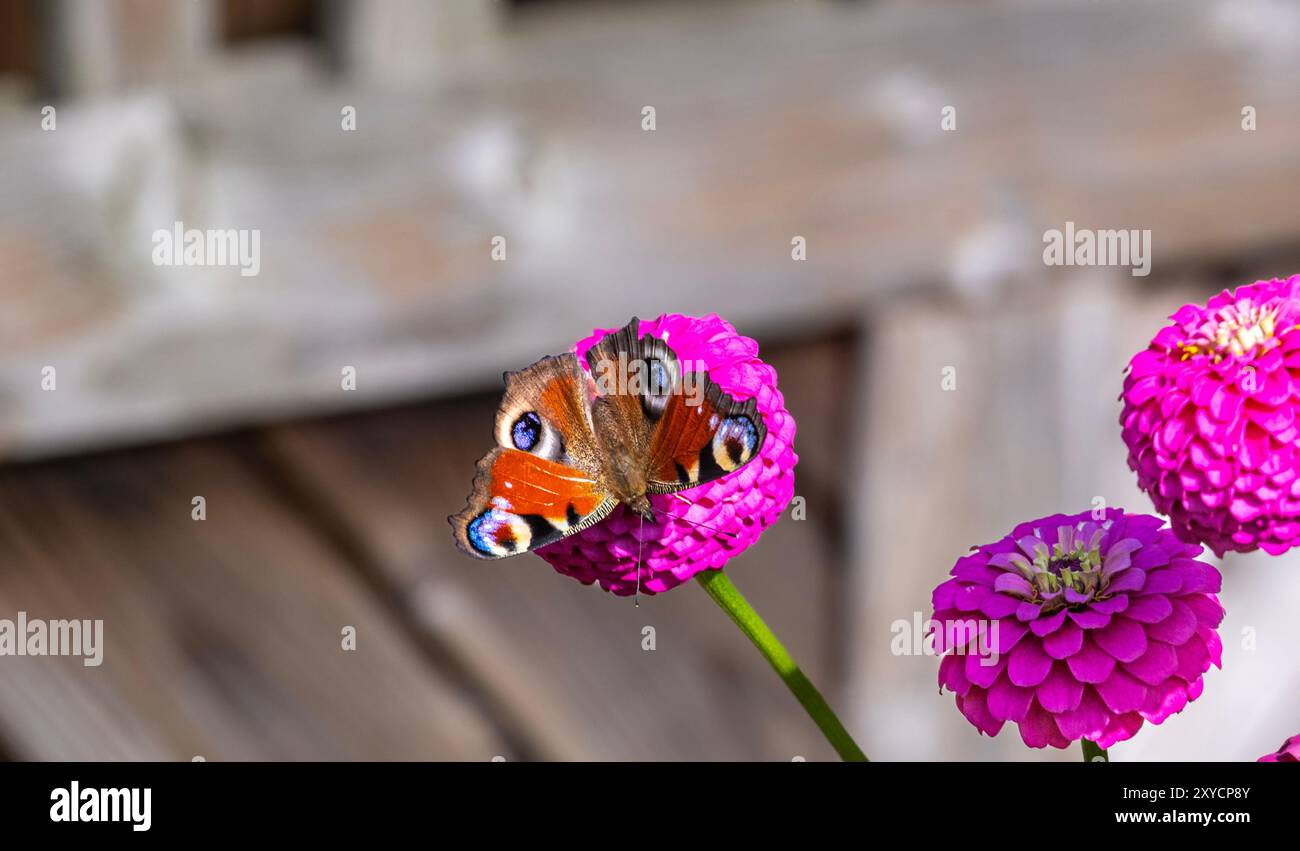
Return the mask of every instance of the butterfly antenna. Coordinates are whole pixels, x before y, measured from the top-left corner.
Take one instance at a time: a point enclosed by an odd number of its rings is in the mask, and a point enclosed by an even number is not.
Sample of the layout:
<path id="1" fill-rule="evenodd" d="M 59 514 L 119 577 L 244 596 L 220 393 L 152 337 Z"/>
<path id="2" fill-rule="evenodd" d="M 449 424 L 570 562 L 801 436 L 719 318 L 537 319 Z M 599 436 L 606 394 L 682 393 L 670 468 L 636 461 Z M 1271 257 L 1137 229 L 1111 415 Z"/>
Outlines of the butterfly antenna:
<path id="1" fill-rule="evenodd" d="M 639 544 L 636 565 L 636 587 L 634 599 L 634 606 L 639 608 L 639 594 L 641 582 L 641 571 L 642 559 L 644 548 L 644 539 L 643 534 L 645 517 L 642 513 L 638 536 Z"/>
<path id="2" fill-rule="evenodd" d="M 729 538 L 733 540 L 738 540 L 738 536 L 733 533 L 723 531 L 707 525 L 693 521 L 681 516 L 678 516 L 672 519 L 681 521 L 693 526 L 707 530 L 717 535 Z M 670 493 L 669 495 L 691 506 L 697 504 L 676 493 Z"/>

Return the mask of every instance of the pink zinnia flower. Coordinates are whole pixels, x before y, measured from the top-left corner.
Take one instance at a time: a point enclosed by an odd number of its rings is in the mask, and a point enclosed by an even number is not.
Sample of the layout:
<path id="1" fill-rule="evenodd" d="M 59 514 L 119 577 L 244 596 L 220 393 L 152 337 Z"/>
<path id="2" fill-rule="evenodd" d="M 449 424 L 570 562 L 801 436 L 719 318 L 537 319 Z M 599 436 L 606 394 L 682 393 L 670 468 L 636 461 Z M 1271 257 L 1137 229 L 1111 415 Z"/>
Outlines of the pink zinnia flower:
<path id="1" fill-rule="evenodd" d="M 1277 751 L 1260 758 L 1257 762 L 1275 762 L 1300 763 L 1300 733 L 1285 741 Z"/>
<path id="2" fill-rule="evenodd" d="M 949 579 L 933 591 L 936 647 L 945 654 L 940 666 L 938 683 L 956 693 L 957 707 L 980 732 L 995 736 L 1007 721 L 1018 724 L 1021 737 L 1029 747 L 1064 747 L 1076 739 L 1088 739 L 1104 749 L 1133 736 L 1146 720 L 1158 724 L 1200 695 L 1209 664 L 1220 665 L 1221 643 L 1215 630 L 1224 614 L 1216 598 L 1221 576 L 1213 567 L 1196 559 L 1202 547 L 1183 543 L 1155 517 L 1106 508 L 1097 522 L 1088 514 L 1051 516 L 1019 525 L 1009 535 L 958 560 Z M 982 635 L 971 637 L 977 624 Z"/>
<path id="3" fill-rule="evenodd" d="M 1170 517 L 1174 532 L 1185 541 L 1204 543 L 1220 555 L 1229 550 L 1244 552 L 1260 548 L 1276 556 L 1300 540 L 1300 480 L 1296 469 L 1299 428 L 1296 413 L 1300 390 L 1300 275 L 1284 280 L 1263 281 L 1212 297 L 1206 306 L 1186 304 L 1131 363 L 1124 384 L 1121 424 L 1129 451 L 1128 462 L 1157 509 Z"/>
<path id="4" fill-rule="evenodd" d="M 643 540 L 641 590 L 654 593 L 670 590 L 705 569 L 717 569 L 754 543 L 766 528 L 776 522 L 793 496 L 793 469 L 798 459 L 792 447 L 796 426 L 777 387 L 776 370 L 759 360 L 757 342 L 739 335 L 732 326 L 715 315 L 698 318 L 666 313 L 654 321 L 641 321 L 640 333 L 665 337 L 680 360 L 702 363 L 722 390 L 738 400 L 754 398 L 767 426 L 767 436 L 758 456 L 734 472 L 712 482 L 678 493 L 684 500 L 671 495 L 650 495 L 657 520 L 644 522 L 620 504 L 609 517 L 594 526 L 535 551 L 561 573 L 620 595 L 632 595 L 636 591 L 638 551 Z M 577 343 L 574 350 L 585 367 L 585 351 L 614 329 L 604 329 Z"/>

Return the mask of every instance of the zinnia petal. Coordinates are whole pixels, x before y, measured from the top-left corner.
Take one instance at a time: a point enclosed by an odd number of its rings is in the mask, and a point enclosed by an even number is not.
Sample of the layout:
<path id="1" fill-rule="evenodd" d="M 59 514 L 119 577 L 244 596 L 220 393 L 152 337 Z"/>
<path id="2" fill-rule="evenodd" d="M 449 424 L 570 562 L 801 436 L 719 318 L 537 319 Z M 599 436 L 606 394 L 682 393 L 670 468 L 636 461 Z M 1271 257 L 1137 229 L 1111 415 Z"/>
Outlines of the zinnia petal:
<path id="1" fill-rule="evenodd" d="M 1142 656 L 1147 651 L 1147 635 L 1141 624 L 1125 617 L 1115 617 L 1107 627 L 1095 631 L 1091 636 L 1098 646 L 1120 662 L 1130 662 Z"/>
<path id="2" fill-rule="evenodd" d="M 1052 660 L 1043 650 L 1038 640 L 1026 640 L 1020 642 L 1012 651 L 1007 669 L 1011 682 L 1019 686 L 1035 686 L 1042 682 L 1051 668 Z"/>

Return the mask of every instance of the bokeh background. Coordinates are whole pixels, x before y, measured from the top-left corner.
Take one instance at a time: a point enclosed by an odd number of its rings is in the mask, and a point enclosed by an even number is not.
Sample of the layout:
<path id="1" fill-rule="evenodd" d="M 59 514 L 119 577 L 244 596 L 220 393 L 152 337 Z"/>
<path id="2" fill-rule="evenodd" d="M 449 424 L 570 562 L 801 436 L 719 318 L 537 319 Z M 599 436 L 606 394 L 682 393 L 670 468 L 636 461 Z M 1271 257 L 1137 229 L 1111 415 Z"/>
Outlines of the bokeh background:
<path id="1" fill-rule="evenodd" d="M 1178 305 L 1232 285 L 1300 272 L 1300 4 L 1284 0 L 599 2 L 459 0 L 0 0 L 0 617 L 104 619 L 105 660 L 0 657 L 0 757 L 11 759 L 832 759 L 831 750 L 761 659 L 693 584 L 634 605 L 558 575 L 532 555 L 484 565 L 457 553 L 443 519 L 462 506 L 476 458 L 488 449 L 501 375 L 634 315 L 717 312 L 762 344 L 799 423 L 797 487 L 807 518 L 786 517 L 729 569 L 875 759 L 1078 759 L 1025 749 L 1013 729 L 982 739 L 936 688 L 937 659 L 891 653 L 892 624 L 929 615 L 929 593 L 970 545 L 997 539 L 1022 519 L 1106 504 L 1150 511 L 1125 464 L 1117 421 L 1122 368 Z M 1224 665 L 1186 712 L 1112 750 L 1113 759 L 1255 759 L 1300 729 L 1300 557 L 1230 556 L 1224 568 Z M 153 266 L 151 234 L 180 220 L 188 227 L 260 229 L 262 272 Z M 1042 233 L 1065 225 L 1152 230 L 1153 272 L 1044 266 Z M 341 649 L 343 627 L 356 627 L 357 650 Z M 642 627 L 656 627 L 656 650 L 642 650 Z M 57 390 L 42 390 L 44 367 L 56 367 Z M 193 497 L 206 499 L 206 520 L 191 519 Z"/>

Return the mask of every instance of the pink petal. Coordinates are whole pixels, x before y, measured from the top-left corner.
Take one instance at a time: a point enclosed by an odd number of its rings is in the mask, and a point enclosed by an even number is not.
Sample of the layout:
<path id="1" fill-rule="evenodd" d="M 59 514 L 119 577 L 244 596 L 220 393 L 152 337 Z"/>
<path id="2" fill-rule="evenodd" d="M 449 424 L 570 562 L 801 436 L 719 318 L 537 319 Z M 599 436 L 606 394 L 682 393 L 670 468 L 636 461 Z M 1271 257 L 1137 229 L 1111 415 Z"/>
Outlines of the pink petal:
<path id="1" fill-rule="evenodd" d="M 1055 659 L 1064 659 L 1077 653 L 1082 646 L 1084 631 L 1072 621 L 1063 625 L 1060 629 L 1044 638 L 1042 644 L 1044 650 L 1047 654 Z"/>
<path id="2" fill-rule="evenodd" d="M 1132 712 L 1112 717 L 1106 731 L 1102 737 L 1096 740 L 1097 745 L 1104 749 L 1109 749 L 1119 742 L 1131 739 L 1144 724 L 1142 716 L 1136 712 Z"/>
<path id="3" fill-rule="evenodd" d="M 1050 745 L 1054 747 L 1063 748 L 1069 746 L 1069 740 L 1062 736 L 1055 722 L 1054 717 L 1035 702 L 1031 707 L 1024 720 L 1019 723 L 1019 729 L 1022 739 L 1027 746 L 1034 748 L 1040 748 Z"/>
<path id="4" fill-rule="evenodd" d="M 1130 568 L 1120 573 L 1111 579 L 1106 588 L 1108 593 L 1131 592 L 1142 591 L 1145 583 L 1146 575 L 1143 570 L 1136 568 Z"/>
<path id="5" fill-rule="evenodd" d="M 1190 559 L 1174 559 L 1170 569 L 1178 571 L 1181 581 L 1180 592 L 1184 594 L 1195 593 L 1218 593 L 1221 589 L 1221 574 L 1211 566 L 1203 562 Z"/>
<path id="6" fill-rule="evenodd" d="M 1020 722 L 1028 712 L 1035 690 L 1017 686 L 1011 683 L 1005 675 L 998 679 L 988 693 L 986 706 L 995 719 Z"/>
<path id="7" fill-rule="evenodd" d="M 1079 680 L 1086 683 L 1100 683 L 1110 676 L 1116 665 L 1114 657 L 1098 648 L 1093 642 L 1091 638 L 1086 637 L 1080 651 L 1066 660 L 1072 674 Z"/>
<path id="8" fill-rule="evenodd" d="M 1053 665 L 1050 673 L 1036 689 L 1037 699 L 1044 709 L 1052 713 L 1073 710 L 1078 706 L 1085 686 L 1071 675 L 1065 663 L 1058 662 Z"/>
<path id="9" fill-rule="evenodd" d="M 968 680 L 973 684 L 983 689 L 989 688 L 996 680 L 998 676 L 1007 665 L 1007 658 L 1003 656 L 999 657 L 995 663 L 988 664 L 989 658 L 972 653 L 965 656 L 965 673 Z"/>
<path id="10" fill-rule="evenodd" d="M 1038 640 L 1029 639 L 1021 641 L 1012 651 L 1007 669 L 1008 676 L 1013 684 L 1025 687 L 1037 686 L 1047 676 L 1052 664 L 1052 659 L 1042 649 Z"/>
<path id="11" fill-rule="evenodd" d="M 1156 723 L 1160 723 L 1171 715 L 1181 711 L 1189 701 L 1186 684 L 1176 678 L 1172 678 L 1148 690 L 1147 698 L 1140 712 L 1146 718 Z"/>
<path id="12" fill-rule="evenodd" d="M 1159 547 L 1146 547 L 1136 553 L 1132 557 L 1132 566 L 1144 570 L 1167 565 L 1170 561 L 1169 554 Z"/>
<path id="13" fill-rule="evenodd" d="M 1148 571 L 1146 583 L 1143 589 L 1143 594 L 1162 594 L 1166 595 L 1178 593 L 1182 587 L 1182 579 L 1179 573 L 1171 568 Z"/>
<path id="14" fill-rule="evenodd" d="M 1177 664 L 1177 675 L 1187 683 L 1193 682 L 1200 678 L 1210 667 L 1209 654 L 1204 643 L 1199 636 L 1193 636 L 1188 642 L 1175 648 L 1175 652 Z"/>
<path id="15" fill-rule="evenodd" d="M 1016 616 L 1018 620 L 1027 622 L 1032 621 L 1038 617 L 1041 612 L 1041 606 L 1037 603 L 1027 601 L 1020 604 L 1016 612 Z"/>
<path id="16" fill-rule="evenodd" d="M 1182 644 L 1195 634 L 1198 624 L 1197 618 L 1191 608 L 1175 598 L 1171 603 L 1173 609 L 1171 615 L 1157 623 L 1151 624 L 1146 627 L 1148 637 L 1162 641 L 1177 646 Z"/>
<path id="17" fill-rule="evenodd" d="M 1021 595 L 1027 597 L 1032 597 L 1034 592 L 1030 583 L 1022 575 L 1007 572 L 998 576 L 993 586 L 996 591 Z"/>
<path id="18" fill-rule="evenodd" d="M 1065 620 L 1066 612 L 1064 608 L 1054 614 L 1046 617 L 1041 617 L 1034 621 L 1030 622 L 1030 628 L 1035 635 L 1042 637 L 1050 634 L 1058 629 Z"/>
<path id="19" fill-rule="evenodd" d="M 1110 615 L 1094 611 L 1090 609 L 1085 609 L 1080 611 L 1069 611 L 1069 618 L 1086 631 L 1104 627 L 1112 620 Z"/>
<path id="20" fill-rule="evenodd" d="M 1147 651 L 1147 636 L 1143 626 L 1132 620 L 1121 616 L 1113 619 L 1107 627 L 1094 631 L 1092 637 L 1100 648 L 1121 662 L 1130 662 L 1142 656 Z"/>
<path id="21" fill-rule="evenodd" d="M 965 660 L 955 655 L 946 655 L 941 661 L 939 671 L 939 681 L 940 685 L 949 689 L 959 695 L 964 695 L 970 689 L 971 685 L 965 674 Z"/>
<path id="22" fill-rule="evenodd" d="M 1110 718 L 1109 711 L 1094 689 L 1086 688 L 1077 708 L 1073 710 L 1056 714 L 1055 719 L 1059 730 L 1067 739 L 1075 740 L 1086 737 L 1093 739 L 1103 736 Z"/>
<path id="23" fill-rule="evenodd" d="M 1008 594 L 1000 593 L 995 593 L 988 596 L 982 604 L 980 610 L 988 618 L 995 620 L 1010 617 L 1017 609 L 1020 601 Z"/>
<path id="24" fill-rule="evenodd" d="M 1151 686 L 1160 685 L 1177 671 L 1177 658 L 1174 650 L 1170 645 L 1153 640 L 1148 642 L 1146 652 L 1134 661 L 1124 663 L 1124 669 L 1141 681 Z"/>
<path id="25" fill-rule="evenodd" d="M 1000 655 L 1006 655 L 1020 641 L 1022 636 L 1028 631 L 1027 626 L 1017 620 L 1001 619 L 989 624 L 987 644 L 990 649 Z"/>
<path id="26" fill-rule="evenodd" d="M 1266 461 L 1270 453 L 1270 441 L 1268 433 L 1253 424 L 1249 424 L 1239 447 L 1239 458 L 1243 467 L 1248 470 L 1256 469 Z"/>
<path id="27" fill-rule="evenodd" d="M 1122 670 L 1117 668 L 1105 681 L 1095 685 L 1099 695 L 1111 711 L 1118 714 L 1136 711 L 1143 705 L 1147 694 L 1147 687 L 1142 683 Z"/>
<path id="28" fill-rule="evenodd" d="M 987 709 L 986 694 L 982 689 L 973 689 L 964 696 L 958 696 L 957 701 L 959 709 L 972 724 L 983 733 L 992 736 L 996 735 L 1001 729 L 1004 722 L 999 721 L 992 716 Z"/>
<path id="29" fill-rule="evenodd" d="M 1158 622 L 1169 616 L 1174 609 L 1168 598 L 1162 595 L 1150 595 L 1135 598 L 1124 613 L 1127 618 L 1147 624 Z"/>
<path id="30" fill-rule="evenodd" d="M 1226 385 L 1221 385 L 1211 397 L 1209 407 L 1211 415 L 1221 422 L 1231 422 L 1239 416 L 1243 401 L 1242 397 Z"/>
<path id="31" fill-rule="evenodd" d="M 1202 627 L 1198 629 L 1198 636 L 1204 641 L 1209 658 L 1212 664 L 1222 669 L 1221 655 L 1222 649 L 1222 643 L 1220 637 L 1214 630 Z"/>
<path id="32" fill-rule="evenodd" d="M 1217 627 L 1221 622 L 1224 615 L 1224 610 L 1213 597 L 1198 594 L 1180 598 L 1196 615 L 1199 623 L 1203 626 L 1211 628 Z"/>
<path id="33" fill-rule="evenodd" d="M 1129 604 L 1129 598 L 1127 594 L 1120 593 L 1107 599 L 1097 600 L 1093 601 L 1090 605 L 1091 610 L 1101 614 L 1112 615 L 1125 611 Z"/>

